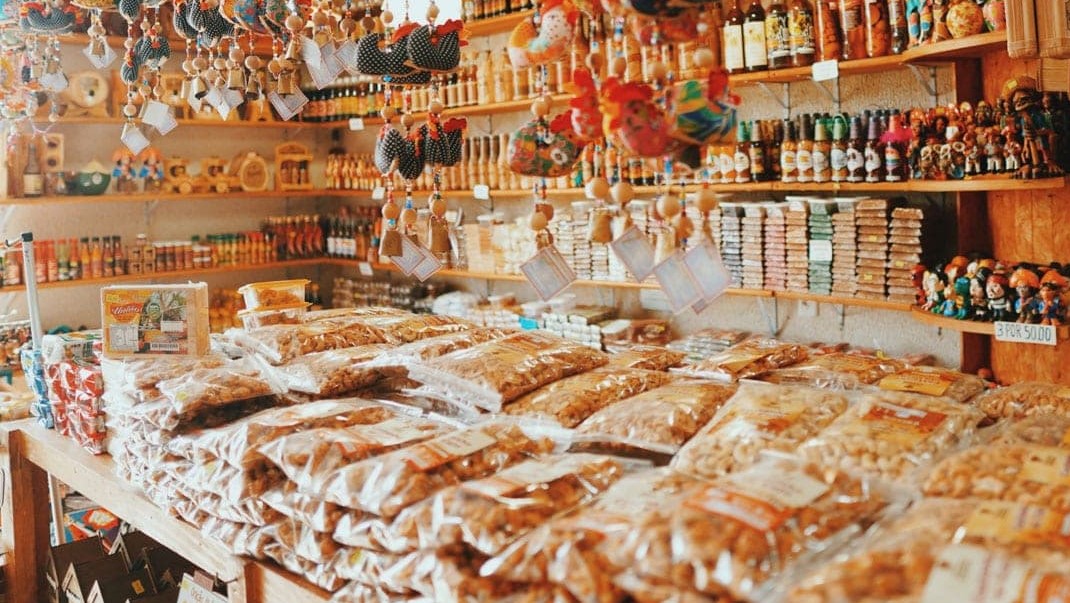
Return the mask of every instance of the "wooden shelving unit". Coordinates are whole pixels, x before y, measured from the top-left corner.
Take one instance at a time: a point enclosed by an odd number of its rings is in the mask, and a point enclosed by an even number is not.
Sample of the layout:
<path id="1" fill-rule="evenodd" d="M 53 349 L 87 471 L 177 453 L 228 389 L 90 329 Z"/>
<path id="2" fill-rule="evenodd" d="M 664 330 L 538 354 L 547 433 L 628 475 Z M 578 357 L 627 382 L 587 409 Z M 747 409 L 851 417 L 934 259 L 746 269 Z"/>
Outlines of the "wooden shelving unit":
<path id="1" fill-rule="evenodd" d="M 206 118 L 204 119 L 177 119 L 179 127 L 246 128 L 301 129 L 315 129 L 328 124 L 321 124 L 296 121 L 252 121 L 240 119 L 230 119 L 226 120 Z M 40 127 L 57 126 L 107 125 L 120 126 L 125 123 L 125 119 L 113 117 L 67 117 L 61 116 L 55 123 L 47 120 L 37 119 L 33 122 Z"/>
<path id="2" fill-rule="evenodd" d="M 339 193 L 349 193 L 353 191 L 332 191 L 313 190 L 309 191 L 269 191 L 253 192 L 237 191 L 225 193 L 192 193 L 188 194 L 168 193 L 143 193 L 88 195 L 70 195 L 0 199 L 0 206 L 7 205 L 79 204 L 130 203 L 155 202 L 178 203 L 187 202 L 290 198 L 315 198 L 343 196 Z"/>
<path id="3" fill-rule="evenodd" d="M 492 35 L 510 31 L 521 21 L 529 18 L 534 14 L 534 10 L 526 10 L 499 16 L 477 20 L 465 24 L 465 28 L 470 37 L 478 37 Z"/>
<path id="4" fill-rule="evenodd" d="M 950 318 L 914 307 L 911 311 L 912 318 L 918 322 L 948 330 L 978 335 L 995 336 L 995 324 L 988 322 L 980 322 Z M 1057 340 L 1063 342 L 1070 338 L 1070 326 L 1063 325 L 1056 328 Z"/>

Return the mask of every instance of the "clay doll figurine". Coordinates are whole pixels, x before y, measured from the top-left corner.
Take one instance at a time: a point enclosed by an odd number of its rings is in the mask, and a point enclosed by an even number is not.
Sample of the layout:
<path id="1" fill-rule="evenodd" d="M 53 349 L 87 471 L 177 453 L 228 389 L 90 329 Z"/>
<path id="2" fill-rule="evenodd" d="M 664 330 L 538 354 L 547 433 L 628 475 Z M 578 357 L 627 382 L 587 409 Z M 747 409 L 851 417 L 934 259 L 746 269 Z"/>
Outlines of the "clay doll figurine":
<path id="1" fill-rule="evenodd" d="M 1004 172 L 1002 145 L 999 144 L 999 137 L 994 129 L 989 129 L 984 138 L 978 138 L 978 144 L 982 144 L 983 140 L 985 163 L 985 173 L 992 174 Z"/>
<path id="2" fill-rule="evenodd" d="M 1014 316 L 1008 295 L 1009 283 L 1005 274 L 1001 272 L 995 272 L 989 276 L 986 282 L 986 289 L 988 310 L 990 320 L 995 321 L 1006 321 L 1013 320 Z"/>
<path id="3" fill-rule="evenodd" d="M 974 133 L 967 133 L 963 141 L 966 146 L 964 172 L 968 176 L 974 176 L 981 173 L 981 160 L 982 144 L 980 139 Z"/>
<path id="4" fill-rule="evenodd" d="M 975 122 L 978 127 L 983 128 L 987 128 L 995 125 L 994 114 L 993 109 L 986 100 L 982 100 L 978 102 L 975 112 Z"/>
<path id="5" fill-rule="evenodd" d="M 1006 136 L 1003 150 L 1004 160 L 1004 172 L 1017 173 L 1022 166 L 1022 143 L 1018 140 L 1017 136 Z"/>
<path id="6" fill-rule="evenodd" d="M 943 292 L 946 282 L 946 277 L 940 269 L 934 270 L 926 271 L 923 282 L 923 286 L 926 295 L 924 303 L 922 305 L 922 310 L 937 313 L 939 312 L 944 300 Z"/>
<path id="7" fill-rule="evenodd" d="M 1051 128 L 1054 118 L 1053 113 L 1045 114 L 1043 99 L 1035 79 L 1027 76 L 1021 76 L 1007 81 L 1004 85 L 1002 96 L 1007 100 L 1012 112 L 1010 120 L 1016 124 L 1022 134 L 1022 165 L 1015 174 L 1015 178 L 1039 178 L 1062 175 L 1063 171 L 1054 161 L 1059 152 L 1050 146 L 1058 141 L 1057 136 L 1052 136 Z"/>
<path id="8" fill-rule="evenodd" d="M 163 160 L 160 152 L 150 147 L 144 150 L 140 155 L 142 164 L 137 176 L 143 179 L 145 192 L 160 192 L 164 177 Z"/>
<path id="9" fill-rule="evenodd" d="M 912 269 L 911 276 L 912 284 L 915 289 L 915 304 L 922 306 L 925 304 L 928 296 L 925 283 L 928 272 L 923 264 L 916 264 Z"/>
<path id="10" fill-rule="evenodd" d="M 972 308 L 972 313 L 970 319 L 976 321 L 988 321 L 990 318 L 986 288 L 986 283 L 991 271 L 989 268 L 979 268 L 973 275 L 969 277 L 970 297 Z"/>
<path id="11" fill-rule="evenodd" d="M 1061 298 L 1063 293 L 1070 282 L 1053 267 L 1045 273 L 1041 280 L 1041 287 L 1039 292 L 1038 313 L 1041 318 L 1041 324 L 1059 326 L 1064 322 L 1066 315 L 1066 307 Z"/>
<path id="12" fill-rule="evenodd" d="M 1018 317 L 1017 321 L 1021 323 L 1036 323 L 1039 319 L 1034 297 L 1040 284 L 1036 273 L 1026 267 L 1020 267 L 1013 272 L 1009 282 L 1010 286 L 1016 290 L 1018 297 L 1014 304 L 1014 311 Z"/>
<path id="13" fill-rule="evenodd" d="M 136 192 L 136 180 L 135 182 L 136 171 L 134 166 L 135 158 L 131 152 L 125 149 L 121 149 L 113 155 L 114 166 L 112 174 L 116 184 L 116 191 L 119 193 L 129 193 Z"/>
<path id="14" fill-rule="evenodd" d="M 963 275 L 956 278 L 953 285 L 954 293 L 954 318 L 958 320 L 968 320 L 972 315 L 972 302 L 970 294 L 971 288 L 971 278 L 967 275 Z"/>

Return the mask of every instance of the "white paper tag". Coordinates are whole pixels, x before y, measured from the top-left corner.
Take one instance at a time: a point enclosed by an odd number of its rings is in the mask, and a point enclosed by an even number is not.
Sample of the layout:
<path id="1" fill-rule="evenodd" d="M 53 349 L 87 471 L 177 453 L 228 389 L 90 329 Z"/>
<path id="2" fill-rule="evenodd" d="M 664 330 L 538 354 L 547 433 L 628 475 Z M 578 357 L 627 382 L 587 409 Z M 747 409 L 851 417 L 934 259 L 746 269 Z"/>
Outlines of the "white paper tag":
<path id="1" fill-rule="evenodd" d="M 412 276 L 416 277 L 419 281 L 423 282 L 430 278 L 437 272 L 443 268 L 443 264 L 428 249 L 422 248 L 424 258 L 412 271 Z"/>
<path id="2" fill-rule="evenodd" d="M 94 54 L 92 51 L 92 43 L 83 49 L 82 52 L 88 60 L 96 69 L 101 70 L 105 69 L 111 65 L 116 59 L 117 55 L 113 49 L 104 41 L 102 54 Z"/>
<path id="3" fill-rule="evenodd" d="M 46 73 L 38 80 L 43 89 L 53 92 L 59 92 L 66 89 L 69 83 L 65 74 L 61 71 L 58 71 L 50 73 Z"/>
<path id="4" fill-rule="evenodd" d="M 921 603 L 944 603 L 948 601 L 969 601 L 973 603 L 1013 603 L 1031 598 L 1019 599 L 1029 574 L 1029 565 L 975 546 L 954 545 L 944 549 L 935 563 L 922 592 Z"/>
<path id="5" fill-rule="evenodd" d="M 455 459 L 475 453 L 496 443 L 497 439 L 492 435 L 480 429 L 466 429 L 406 448 L 405 459 L 419 470 L 426 471 Z"/>
<path id="6" fill-rule="evenodd" d="M 809 261 L 816 262 L 833 262 L 833 246 L 831 241 L 825 240 L 811 240 L 809 243 Z"/>
<path id="7" fill-rule="evenodd" d="M 300 36 L 298 40 L 300 47 L 300 52 L 302 60 L 310 70 L 321 67 L 323 60 L 323 54 L 319 45 L 312 39 L 306 36 Z"/>
<path id="8" fill-rule="evenodd" d="M 136 155 L 149 146 L 150 142 L 136 125 L 132 123 L 128 123 L 124 125 L 120 139 L 129 150 Z"/>
<path id="9" fill-rule="evenodd" d="M 308 64 L 307 69 L 316 87 L 321 90 L 331 85 L 342 71 L 344 68 L 340 61 L 332 54 L 322 56 L 322 61 L 316 65 Z"/>
<path id="10" fill-rule="evenodd" d="M 1055 346 L 1057 342 L 1057 332 L 1056 327 L 1049 325 L 1030 324 L 1000 321 L 994 323 L 994 332 L 996 341 L 1041 345 Z"/>
<path id="11" fill-rule="evenodd" d="M 385 188 L 381 186 L 376 186 L 373 190 L 371 194 L 371 200 L 381 200 L 385 199 Z"/>
<path id="12" fill-rule="evenodd" d="M 288 121 L 298 114 L 307 103 L 308 99 L 303 92 L 298 89 L 295 93 L 284 96 L 279 95 L 275 90 L 268 94 L 268 98 L 272 105 L 284 121 Z"/>
<path id="13" fill-rule="evenodd" d="M 424 261 L 425 257 L 421 251 L 421 247 L 414 242 L 407 236 L 401 235 L 402 241 L 402 255 L 390 257 L 391 261 L 406 275 L 411 275 L 413 271 L 420 263 Z"/>
<path id="14" fill-rule="evenodd" d="M 813 63 L 812 68 L 812 79 L 816 82 L 831 80 L 839 77 L 838 64 L 838 60 L 827 60 Z"/>
<path id="15" fill-rule="evenodd" d="M 185 100 L 194 113 L 201 113 L 203 106 L 203 99 L 195 97 L 191 92 Z"/>
<path id="16" fill-rule="evenodd" d="M 358 262 L 358 269 L 361 275 L 370 277 L 374 275 L 372 264 L 369 262 Z"/>
<path id="17" fill-rule="evenodd" d="M 215 593 L 196 582 L 194 578 L 187 574 L 183 576 L 177 601 L 177 603 L 226 603 L 227 599 L 223 596 Z"/>
<path id="18" fill-rule="evenodd" d="M 490 200 L 490 189 L 488 185 L 482 184 L 478 184 L 473 187 L 473 195 L 474 199 L 479 200 Z"/>
<path id="19" fill-rule="evenodd" d="M 346 71 L 353 75 L 361 75 L 356 65 L 357 55 L 357 44 L 352 40 L 348 40 L 336 49 L 334 55 L 338 60 Z"/>
<path id="20" fill-rule="evenodd" d="M 487 478 L 466 482 L 461 486 L 465 489 L 490 498 L 496 498 L 533 485 L 548 484 L 552 482 L 577 471 L 583 463 L 575 459 L 568 459 L 572 461 L 552 460 L 536 460 L 526 461 Z"/>
<path id="21" fill-rule="evenodd" d="M 146 104 L 141 121 L 151 126 L 157 130 L 161 135 L 165 135 L 169 133 L 177 127 L 178 123 L 174 116 L 174 110 L 171 106 L 156 100 L 149 100 Z"/>
<path id="22" fill-rule="evenodd" d="M 644 281 L 654 271 L 655 251 L 646 235 L 633 226 L 624 232 L 615 240 L 610 243 L 611 248 L 624 265 L 638 282 Z"/>
<path id="23" fill-rule="evenodd" d="M 654 267 L 654 275 L 663 291 L 666 295 L 674 312 L 680 312 L 689 307 L 704 296 L 684 261 L 682 252 L 678 251 Z"/>
<path id="24" fill-rule="evenodd" d="M 549 301 L 576 280 L 576 275 L 556 247 L 549 246 L 541 249 L 530 259 L 522 264 L 520 268 L 529 282 L 543 301 Z"/>
<path id="25" fill-rule="evenodd" d="M 716 245 L 707 240 L 689 251 L 684 255 L 684 262 L 698 286 L 702 295 L 701 300 L 692 306 L 698 314 L 714 300 L 722 295 L 729 287 L 731 283 L 731 274 L 725 266 Z M 695 307 L 702 303 L 701 307 Z"/>
<path id="26" fill-rule="evenodd" d="M 349 121 L 349 127 L 350 131 L 361 131 L 365 129 L 365 126 L 363 118 L 351 118 Z"/>

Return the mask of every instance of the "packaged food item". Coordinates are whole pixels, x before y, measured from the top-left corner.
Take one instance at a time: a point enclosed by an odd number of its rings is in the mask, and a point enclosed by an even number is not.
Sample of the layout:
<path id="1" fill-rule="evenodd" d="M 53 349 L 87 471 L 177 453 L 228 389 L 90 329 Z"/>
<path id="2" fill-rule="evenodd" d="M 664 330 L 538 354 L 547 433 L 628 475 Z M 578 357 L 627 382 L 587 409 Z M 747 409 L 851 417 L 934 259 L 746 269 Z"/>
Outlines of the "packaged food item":
<path id="1" fill-rule="evenodd" d="M 454 546 L 432 551 L 415 552 L 405 556 L 399 561 L 382 572 L 381 583 L 391 591 L 414 592 L 429 598 L 437 603 L 485 602 L 515 603 L 550 603 L 556 589 L 550 585 L 513 583 L 498 579 L 480 577 L 479 568 L 485 558 L 474 551 L 461 546 Z"/>
<path id="2" fill-rule="evenodd" d="M 602 455 L 580 454 L 563 454 L 525 461 L 505 469 L 497 474 L 446 488 L 433 496 L 405 509 L 393 522 L 390 530 L 395 550 L 433 549 L 464 543 L 485 555 L 493 555 L 514 539 L 535 528 L 553 516 L 583 504 L 608 488 L 621 477 L 624 467 L 618 459 Z"/>
<path id="3" fill-rule="evenodd" d="M 815 462 L 861 472 L 896 481 L 920 478 L 918 471 L 970 442 L 983 415 L 974 407 L 962 405 L 951 399 L 886 391 L 877 391 L 863 395 L 839 418 L 820 434 L 804 443 L 798 452 Z"/>
<path id="4" fill-rule="evenodd" d="M 488 476 L 516 463 L 554 450 L 556 443 L 550 436 L 541 434 L 536 428 L 519 425 L 516 421 L 494 420 L 444 435 L 401 449 L 343 467 L 328 481 L 324 489 L 325 499 L 339 505 L 389 518 L 393 517 L 406 507 L 446 487 Z"/>
<path id="5" fill-rule="evenodd" d="M 665 346 L 671 338 L 671 328 L 668 321 L 661 319 L 613 319 L 600 324 L 602 342 L 607 348 L 614 347 L 627 347 L 632 344 L 655 346 Z"/>
<path id="6" fill-rule="evenodd" d="M 101 357 L 103 332 L 98 329 L 64 333 L 46 334 L 42 337 L 41 347 L 42 359 L 46 366 L 57 363 L 64 360 L 94 364 L 99 364 Z"/>
<path id="7" fill-rule="evenodd" d="M 763 381 L 785 385 L 806 385 L 814 387 L 833 389 L 856 389 L 876 382 L 888 375 L 904 368 L 903 363 L 890 359 L 851 353 L 834 352 L 826 354 L 815 355 L 803 362 L 792 366 L 775 370 L 760 377 Z"/>
<path id="8" fill-rule="evenodd" d="M 574 374 L 581 373 L 606 364 L 608 360 L 607 356 L 584 345 L 541 332 L 521 332 L 510 336 L 409 366 L 409 377 L 458 400 L 492 412 L 499 412 L 504 405 L 535 389 Z"/>
<path id="9" fill-rule="evenodd" d="M 501 553 L 483 563 L 480 574 L 514 582 L 535 584 L 552 583 L 568 590 L 571 597 L 582 603 L 623 600 L 623 595 L 615 580 L 630 564 L 630 560 L 620 558 L 620 549 L 627 538 L 646 514 L 670 501 L 700 481 L 664 468 L 643 470 L 625 475 L 591 503 L 566 514 L 554 518 L 509 545 Z"/>
<path id="10" fill-rule="evenodd" d="M 317 497 L 301 492 L 293 482 L 288 481 L 268 489 L 261 494 L 260 498 L 264 504 L 270 507 L 282 515 L 290 518 L 319 532 L 333 532 L 339 520 L 345 511 L 337 506 L 318 499 Z"/>
<path id="11" fill-rule="evenodd" d="M 245 555 L 259 559 L 265 559 L 265 552 L 273 546 L 275 540 L 264 527 L 229 521 L 214 517 L 208 517 L 200 526 L 201 533 L 208 538 L 224 544 L 230 551 L 237 555 Z"/>
<path id="12" fill-rule="evenodd" d="M 134 402 L 142 402 L 158 399 L 160 395 L 156 387 L 158 383 L 182 376 L 197 370 L 221 367 L 229 361 L 224 355 L 214 354 L 193 358 L 182 358 L 126 357 L 117 359 L 103 358 L 101 362 L 101 368 L 106 393 L 121 393 Z"/>
<path id="13" fill-rule="evenodd" d="M 312 429 L 294 433 L 275 439 L 259 447 L 259 453 L 279 468 L 288 479 L 296 484 L 301 491 L 314 495 L 321 495 L 325 484 L 342 467 L 418 442 L 435 437 L 449 431 L 449 425 L 423 418 L 399 414 L 378 424 L 366 425 L 355 425 L 344 429 L 332 428 Z"/>
<path id="14" fill-rule="evenodd" d="M 766 372 L 803 361 L 809 356 L 805 347 L 797 344 L 784 343 L 774 339 L 762 338 L 752 338 L 735 345 L 720 353 L 700 361 L 693 365 L 678 370 L 692 376 L 731 381 L 757 376 Z"/>
<path id="15" fill-rule="evenodd" d="M 1070 453 L 1067 449 L 1023 444 L 983 444 L 959 452 L 941 461 L 930 471 L 923 484 L 922 490 L 927 496 L 1012 501 L 1030 505 L 1045 506 L 1063 513 L 1070 513 Z"/>
<path id="16" fill-rule="evenodd" d="M 616 585 L 626 596 L 627 601 L 634 603 L 708 603 L 712 600 L 706 595 L 657 580 L 643 578 L 632 572 L 626 571 L 615 578 Z M 716 599 L 717 603 L 743 603 L 729 596 L 721 596 Z"/>
<path id="17" fill-rule="evenodd" d="M 685 353 L 660 346 L 636 344 L 608 350 L 611 352 L 607 368 L 628 368 L 661 371 L 666 370 L 681 363 L 686 357 Z"/>
<path id="18" fill-rule="evenodd" d="M 438 336 L 467 331 L 475 326 L 471 323 L 455 317 L 443 315 L 422 314 L 405 316 L 382 316 L 362 318 L 365 322 L 382 330 L 390 344 L 398 345 Z"/>
<path id="19" fill-rule="evenodd" d="M 427 598 L 417 595 L 405 596 L 392 593 L 380 587 L 363 582 L 354 580 L 345 585 L 333 594 L 330 603 L 393 603 L 409 601 L 423 603 L 431 603 Z M 345 563 L 339 563 L 340 574 Z M 358 556 L 363 555 L 360 551 Z M 374 584 L 378 584 L 377 580 Z"/>
<path id="20" fill-rule="evenodd" d="M 249 331 L 233 329 L 227 332 L 234 344 L 251 353 L 258 354 L 272 364 L 282 364 L 302 355 L 318 352 L 354 347 L 386 342 L 386 338 L 380 329 L 361 322 L 354 321 L 343 325 L 336 325 L 326 322 L 297 325 L 274 325 Z"/>
<path id="21" fill-rule="evenodd" d="M 100 291 L 102 311 L 103 355 L 107 357 L 137 356 L 202 356 L 208 353 L 210 345 L 209 304 L 208 287 L 206 283 L 191 283 L 178 285 L 116 285 L 102 287 Z"/>
<path id="22" fill-rule="evenodd" d="M 592 415 L 576 428 L 578 449 L 613 450 L 638 450 L 672 455 L 704 426 L 736 391 L 735 385 L 705 380 L 679 380 L 610 405 Z"/>
<path id="23" fill-rule="evenodd" d="M 923 366 L 913 366 L 901 370 L 885 377 L 879 383 L 879 388 L 886 390 L 947 397 L 960 402 L 967 402 L 985 390 L 984 382 L 980 377 L 942 368 Z"/>
<path id="24" fill-rule="evenodd" d="M 1039 413 L 1003 425 L 994 443 L 1011 444 L 1028 444 L 1053 447 L 1070 448 L 1070 415 Z"/>
<path id="25" fill-rule="evenodd" d="M 334 397 L 352 393 L 372 385 L 383 378 L 402 375 L 401 369 L 367 366 L 368 362 L 388 351 L 389 347 L 384 344 L 372 344 L 355 347 L 313 353 L 295 358 L 286 363 L 275 368 L 273 372 L 277 379 L 292 391 L 312 394 L 321 397 Z"/>
<path id="26" fill-rule="evenodd" d="M 417 340 L 407 344 L 390 348 L 388 352 L 369 363 L 373 366 L 386 366 L 405 367 L 410 363 L 433 359 L 456 351 L 470 348 L 487 342 L 494 341 L 515 333 L 511 330 L 487 327 L 479 327 L 453 333 Z"/>
<path id="27" fill-rule="evenodd" d="M 380 584 L 383 570 L 400 562 L 401 556 L 375 552 L 354 548 L 342 547 L 331 561 L 340 578 L 353 581 L 352 584 L 375 585 Z M 363 598 L 355 600 L 363 603 L 368 600 Z M 391 593 L 382 592 L 384 597 L 389 597 Z M 384 599 L 384 601 L 393 601 L 397 599 Z"/>
<path id="28" fill-rule="evenodd" d="M 219 496 L 209 493 L 199 493 L 195 499 L 173 492 L 168 506 L 182 516 L 191 516 L 198 512 L 229 521 L 257 526 L 262 526 L 281 520 L 281 515 L 257 498 L 247 498 L 239 502 L 230 502 Z M 193 507 L 188 509 L 182 507 Z"/>
<path id="29" fill-rule="evenodd" d="M 1070 416 L 1070 386 L 1036 382 L 1021 382 L 988 392 L 976 399 L 974 403 L 992 419 L 1028 416 L 1037 413 L 1054 413 Z"/>
<path id="30" fill-rule="evenodd" d="M 744 382 L 713 419 L 683 446 L 672 461 L 672 467 L 688 474 L 710 478 L 721 476 L 745 468 L 756 461 L 763 450 L 792 452 L 803 442 L 817 434 L 841 415 L 849 407 L 846 395 L 832 391 L 803 387 L 789 387 L 753 382 Z"/>
<path id="31" fill-rule="evenodd" d="M 242 320 L 243 328 L 250 330 L 266 326 L 281 324 L 302 324 L 307 308 L 312 304 L 305 302 L 262 309 L 249 309 L 237 311 L 238 317 Z"/>
<path id="32" fill-rule="evenodd" d="M 647 513 L 625 544 L 621 553 L 631 557 L 638 575 L 712 595 L 724 595 L 756 601 L 767 600 L 772 587 L 771 579 L 792 570 L 797 564 L 871 525 L 889 501 L 865 480 L 841 471 L 784 458 L 767 458 L 750 468 L 708 484 L 696 484 L 672 502 Z"/>
<path id="33" fill-rule="evenodd" d="M 661 386 L 672 381 L 673 377 L 665 372 L 634 369 L 603 367 L 568 377 L 544 386 L 508 404 L 504 409 L 505 414 L 552 420 L 565 427 L 573 428 L 598 411 L 621 400 Z"/>
<path id="34" fill-rule="evenodd" d="M 410 316 L 410 312 L 398 308 L 381 306 L 366 306 L 368 307 L 340 308 L 308 311 L 305 316 L 305 322 L 319 322 L 340 320 L 344 322 L 353 319 L 372 318 L 386 316 Z"/>
<path id="35" fill-rule="evenodd" d="M 181 376 L 157 384 L 163 398 L 156 402 L 136 406 L 133 415 L 161 429 L 171 431 L 201 427 L 213 427 L 237 418 L 276 405 L 277 401 L 274 395 L 281 391 L 278 386 L 262 378 L 257 371 L 242 363 L 234 363 L 216 368 L 196 370 Z"/>
<path id="36" fill-rule="evenodd" d="M 292 279 L 294 280 L 273 281 L 250 283 L 238 288 L 238 292 L 243 295 L 246 309 L 256 310 L 286 306 L 291 306 L 305 302 L 305 287 L 311 282 L 307 279 Z"/>

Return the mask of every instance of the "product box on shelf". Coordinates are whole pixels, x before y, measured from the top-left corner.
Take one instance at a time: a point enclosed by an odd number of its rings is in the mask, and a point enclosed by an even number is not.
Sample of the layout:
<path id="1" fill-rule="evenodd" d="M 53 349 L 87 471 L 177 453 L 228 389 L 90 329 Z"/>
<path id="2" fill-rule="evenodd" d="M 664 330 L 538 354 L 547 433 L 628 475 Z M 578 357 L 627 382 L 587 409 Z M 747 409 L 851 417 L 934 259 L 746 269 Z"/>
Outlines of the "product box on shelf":
<path id="1" fill-rule="evenodd" d="M 103 352 L 105 356 L 116 357 L 135 355 L 144 356 L 198 356 L 206 354 L 209 348 L 209 296 L 207 283 L 191 283 L 178 285 L 138 285 L 105 287 L 101 289 Z"/>
<path id="2" fill-rule="evenodd" d="M 102 343 L 102 332 L 98 329 L 93 330 L 79 331 L 65 333 L 47 334 L 42 339 L 42 354 L 46 365 L 51 365 L 65 360 L 79 362 L 99 363 Z"/>

